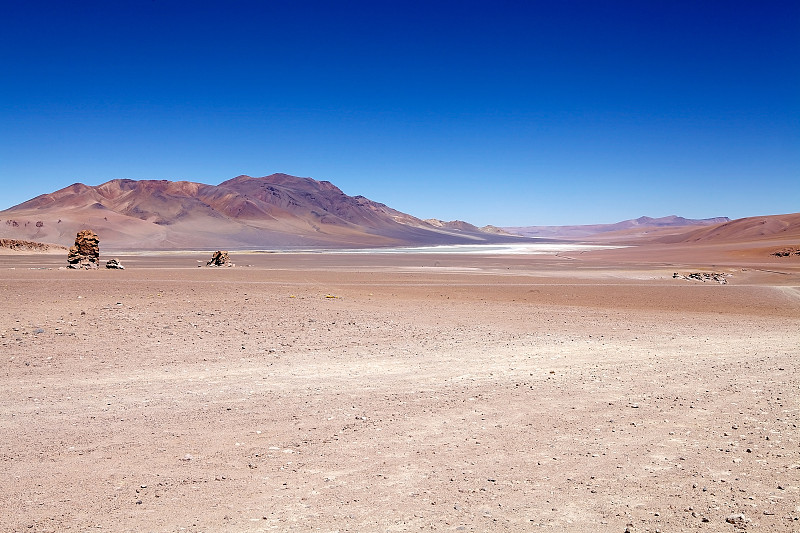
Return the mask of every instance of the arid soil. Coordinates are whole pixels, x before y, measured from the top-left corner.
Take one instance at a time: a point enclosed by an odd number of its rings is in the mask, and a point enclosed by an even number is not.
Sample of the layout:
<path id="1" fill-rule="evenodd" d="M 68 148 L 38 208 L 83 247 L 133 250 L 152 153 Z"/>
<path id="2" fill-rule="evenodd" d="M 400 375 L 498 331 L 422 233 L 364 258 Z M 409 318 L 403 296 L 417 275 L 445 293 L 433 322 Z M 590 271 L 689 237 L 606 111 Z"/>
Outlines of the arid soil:
<path id="1" fill-rule="evenodd" d="M 120 256 L 126 270 L 67 271 L 65 255 L 0 255 L 2 382 L 0 389 L 0 531 L 228 532 L 267 531 L 727 531 L 800 532 L 800 263 L 793 258 L 692 263 L 687 255 L 680 265 L 643 261 L 635 253 L 616 263 L 612 252 L 566 256 L 232 254 L 235 268 L 202 268 L 209 255 Z M 671 277 L 699 271 L 728 273 L 727 285 Z"/>

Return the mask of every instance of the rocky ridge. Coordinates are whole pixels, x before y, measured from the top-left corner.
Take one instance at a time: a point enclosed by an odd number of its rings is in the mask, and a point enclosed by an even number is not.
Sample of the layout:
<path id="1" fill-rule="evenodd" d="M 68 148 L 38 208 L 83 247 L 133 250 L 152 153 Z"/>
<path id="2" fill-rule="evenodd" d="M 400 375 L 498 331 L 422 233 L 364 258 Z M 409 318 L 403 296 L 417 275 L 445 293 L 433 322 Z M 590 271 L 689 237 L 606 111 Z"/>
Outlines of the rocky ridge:
<path id="1" fill-rule="evenodd" d="M 788 257 L 794 255 L 800 256 L 800 247 L 791 247 L 775 251 L 770 254 L 777 257 Z"/>
<path id="2" fill-rule="evenodd" d="M 32 241 L 13 239 L 8 239 L 0 238 L 0 248 L 16 251 L 31 252 L 43 252 L 55 250 L 67 250 L 67 247 L 55 244 Z"/>

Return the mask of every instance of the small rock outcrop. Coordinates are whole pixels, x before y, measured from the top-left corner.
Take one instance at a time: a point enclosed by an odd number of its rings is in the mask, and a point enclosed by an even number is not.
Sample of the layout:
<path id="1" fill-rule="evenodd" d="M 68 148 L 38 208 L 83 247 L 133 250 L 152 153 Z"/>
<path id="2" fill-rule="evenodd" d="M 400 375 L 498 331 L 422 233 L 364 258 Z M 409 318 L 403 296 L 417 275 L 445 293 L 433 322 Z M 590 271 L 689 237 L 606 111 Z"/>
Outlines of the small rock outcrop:
<path id="1" fill-rule="evenodd" d="M 0 238 L 0 248 L 10 249 L 14 251 L 29 252 L 47 252 L 53 250 L 67 250 L 66 247 L 55 244 L 13 239 Z"/>
<path id="2" fill-rule="evenodd" d="M 74 246 L 69 248 L 67 261 L 69 268 L 78 269 L 94 269 L 98 268 L 99 258 L 99 237 L 91 230 L 83 230 L 77 233 Z"/>
<path id="3" fill-rule="evenodd" d="M 107 260 L 106 265 L 105 265 L 107 269 L 123 269 L 125 268 L 119 260 L 115 258 L 114 258 Z"/>
<path id="4" fill-rule="evenodd" d="M 770 254 L 777 257 L 788 257 L 794 255 L 800 255 L 800 248 L 784 248 L 784 249 L 776 251 Z"/>
<path id="5" fill-rule="evenodd" d="M 682 275 L 677 272 L 673 274 L 673 278 L 687 280 L 696 280 L 704 282 L 711 281 L 721 284 L 727 284 L 727 278 L 730 274 L 713 272 L 698 272 Z"/>
<path id="6" fill-rule="evenodd" d="M 225 266 L 230 267 L 234 265 L 230 260 L 229 255 L 227 251 L 216 251 L 212 256 L 211 260 L 206 263 L 206 266 L 219 266 L 217 267 Z"/>

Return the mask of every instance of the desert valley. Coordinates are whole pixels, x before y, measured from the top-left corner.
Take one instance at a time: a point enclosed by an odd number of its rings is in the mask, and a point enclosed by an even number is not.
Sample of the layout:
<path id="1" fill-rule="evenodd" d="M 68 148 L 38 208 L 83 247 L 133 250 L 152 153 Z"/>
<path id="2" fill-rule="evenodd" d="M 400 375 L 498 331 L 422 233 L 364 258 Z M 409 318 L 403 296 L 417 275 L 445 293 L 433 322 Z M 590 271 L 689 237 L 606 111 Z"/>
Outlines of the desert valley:
<path id="1" fill-rule="evenodd" d="M 96 187 L 76 184 L 0 212 L 0 340 L 3 356 L 0 510 L 2 531 L 610 531 L 800 531 L 800 213 L 729 220 L 725 219 L 641 218 L 612 225 L 508 228 L 419 219 L 363 197 L 350 197 L 328 182 L 277 174 L 261 178 L 240 176 L 216 186 L 187 182 L 115 180 Z M 100 269 L 67 269 L 67 250 L 81 229 L 93 229 L 100 238 Z M 206 267 L 215 250 L 228 250 L 233 267 Z M 103 268 L 114 257 L 125 269 Z"/>

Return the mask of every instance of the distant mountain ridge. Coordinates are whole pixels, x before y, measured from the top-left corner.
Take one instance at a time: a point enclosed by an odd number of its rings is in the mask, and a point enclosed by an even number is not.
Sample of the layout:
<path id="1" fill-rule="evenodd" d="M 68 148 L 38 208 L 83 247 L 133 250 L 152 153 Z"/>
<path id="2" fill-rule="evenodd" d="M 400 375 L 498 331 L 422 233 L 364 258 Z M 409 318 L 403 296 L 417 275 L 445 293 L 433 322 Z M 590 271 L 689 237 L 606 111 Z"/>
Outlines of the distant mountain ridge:
<path id="1" fill-rule="evenodd" d="M 362 196 L 348 196 L 330 182 L 279 174 L 257 178 L 241 175 L 214 186 L 188 181 L 115 179 L 94 187 L 76 183 L 52 193 L 44 194 L 0 212 L 0 238 L 70 246 L 78 230 L 89 228 L 99 232 L 104 250 L 157 250 L 349 248 L 415 246 L 450 244 L 515 243 L 571 241 L 632 245 L 708 244 L 723 243 L 800 244 L 800 214 L 774 215 L 733 220 L 726 218 L 688 219 L 674 215 L 660 218 L 642 217 L 611 224 L 565 226 L 479 227 L 464 221 L 423 220 Z"/>
<path id="2" fill-rule="evenodd" d="M 116 249 L 193 249 L 216 248 L 247 249 L 281 247 L 358 247 L 524 241 L 524 238 L 484 231 L 470 224 L 432 224 L 361 196 L 348 196 L 330 182 L 279 174 L 257 178 L 241 175 L 214 186 L 187 181 L 115 179 L 94 187 L 77 183 L 52 193 L 42 195 L 0 212 L 0 236 L 70 245 L 78 229 L 91 228 L 100 234 L 104 246 Z"/>
<path id="3" fill-rule="evenodd" d="M 729 222 L 729 217 L 718 217 L 703 219 L 688 219 L 676 215 L 654 218 L 644 216 L 610 224 L 551 226 L 502 227 L 502 229 L 512 234 L 536 238 L 548 238 L 572 240 L 586 238 L 608 233 L 628 231 L 637 229 L 646 231 L 650 229 L 663 228 L 685 228 L 689 226 L 706 226 Z"/>
<path id="4" fill-rule="evenodd" d="M 679 235 L 660 237 L 657 242 L 668 244 L 675 243 L 700 243 L 753 242 L 784 241 L 788 243 L 800 244 L 800 213 L 792 214 L 749 217 L 693 229 Z"/>

